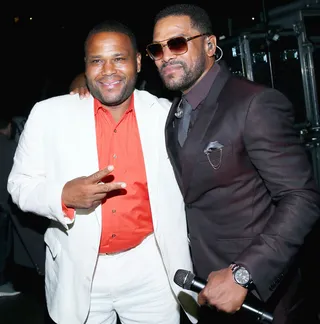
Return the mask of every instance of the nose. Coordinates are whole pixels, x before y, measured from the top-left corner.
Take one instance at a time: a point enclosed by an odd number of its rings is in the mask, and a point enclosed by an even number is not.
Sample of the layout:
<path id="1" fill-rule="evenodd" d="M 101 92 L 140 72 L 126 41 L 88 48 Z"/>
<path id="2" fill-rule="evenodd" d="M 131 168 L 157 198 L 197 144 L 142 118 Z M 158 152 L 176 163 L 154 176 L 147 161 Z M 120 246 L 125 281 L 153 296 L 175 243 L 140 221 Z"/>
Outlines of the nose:
<path id="1" fill-rule="evenodd" d="M 116 71 L 114 64 L 113 63 L 113 62 L 106 61 L 103 65 L 102 68 L 102 74 L 105 75 L 111 75 L 117 72 Z"/>
<path id="2" fill-rule="evenodd" d="M 163 54 L 162 60 L 165 62 L 167 62 L 176 56 L 176 55 L 173 54 L 167 45 L 162 46 Z"/>

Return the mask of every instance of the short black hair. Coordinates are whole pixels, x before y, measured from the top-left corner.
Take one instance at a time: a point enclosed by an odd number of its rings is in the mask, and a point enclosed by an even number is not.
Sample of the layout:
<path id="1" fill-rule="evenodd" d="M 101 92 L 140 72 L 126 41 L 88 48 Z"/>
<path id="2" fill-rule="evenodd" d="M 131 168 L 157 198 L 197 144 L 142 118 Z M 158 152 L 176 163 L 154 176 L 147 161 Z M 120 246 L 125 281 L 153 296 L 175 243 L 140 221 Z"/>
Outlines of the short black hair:
<path id="1" fill-rule="evenodd" d="M 136 37 L 132 30 L 126 25 L 120 22 L 121 21 L 111 20 L 104 20 L 93 27 L 89 32 L 85 40 L 84 47 L 85 54 L 86 52 L 87 43 L 90 37 L 98 33 L 107 32 L 112 32 L 121 33 L 126 35 L 129 37 L 135 52 L 138 52 L 138 47 Z"/>
<path id="2" fill-rule="evenodd" d="M 191 27 L 197 29 L 201 33 L 213 34 L 212 23 L 208 14 L 204 9 L 196 5 L 192 4 L 176 4 L 165 7 L 155 16 L 154 23 L 155 24 L 161 19 L 170 16 L 189 16 L 191 21 Z"/>

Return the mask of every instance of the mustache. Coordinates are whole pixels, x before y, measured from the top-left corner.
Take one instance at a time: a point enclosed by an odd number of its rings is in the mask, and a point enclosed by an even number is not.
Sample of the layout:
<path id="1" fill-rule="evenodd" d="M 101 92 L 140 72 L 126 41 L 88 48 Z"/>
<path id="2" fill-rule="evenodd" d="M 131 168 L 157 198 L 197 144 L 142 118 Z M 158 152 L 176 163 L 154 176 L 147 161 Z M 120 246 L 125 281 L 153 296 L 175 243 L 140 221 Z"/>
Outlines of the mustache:
<path id="1" fill-rule="evenodd" d="M 164 71 L 162 70 L 169 66 L 172 65 L 181 65 L 184 69 L 185 67 L 185 63 L 183 61 L 175 60 L 176 61 L 171 61 L 163 63 L 160 68 L 160 72 Z"/>

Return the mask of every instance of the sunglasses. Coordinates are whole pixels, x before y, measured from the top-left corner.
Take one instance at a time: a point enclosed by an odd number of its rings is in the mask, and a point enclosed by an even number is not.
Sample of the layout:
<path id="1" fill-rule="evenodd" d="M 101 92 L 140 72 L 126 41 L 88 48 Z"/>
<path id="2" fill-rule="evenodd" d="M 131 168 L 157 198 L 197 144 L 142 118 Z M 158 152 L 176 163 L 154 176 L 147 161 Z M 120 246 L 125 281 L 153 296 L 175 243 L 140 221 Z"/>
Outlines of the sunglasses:
<path id="1" fill-rule="evenodd" d="M 204 33 L 195 36 L 189 37 L 184 37 L 182 36 L 170 38 L 171 39 L 166 40 L 166 44 L 163 45 L 159 42 L 152 43 L 148 45 L 147 44 L 146 50 L 149 57 L 154 60 L 158 60 L 162 58 L 164 53 L 163 48 L 167 46 L 173 55 L 181 55 L 187 52 L 188 50 L 188 42 L 199 37 L 209 35 L 208 33 Z"/>

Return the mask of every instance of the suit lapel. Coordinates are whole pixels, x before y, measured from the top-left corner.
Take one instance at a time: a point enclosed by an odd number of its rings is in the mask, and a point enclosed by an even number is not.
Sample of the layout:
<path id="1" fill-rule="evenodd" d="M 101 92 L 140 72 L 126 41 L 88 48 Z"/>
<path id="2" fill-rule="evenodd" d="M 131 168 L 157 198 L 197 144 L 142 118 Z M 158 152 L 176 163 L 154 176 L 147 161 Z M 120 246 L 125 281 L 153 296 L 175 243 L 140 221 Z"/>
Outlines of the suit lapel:
<path id="1" fill-rule="evenodd" d="M 145 161 L 147 172 L 152 168 L 152 171 L 158 168 L 159 159 L 158 148 L 157 150 L 159 138 L 155 135 L 159 133 L 158 132 L 159 123 L 158 122 L 159 114 L 157 114 L 156 109 L 150 107 L 156 103 L 152 101 L 142 100 L 141 95 L 135 90 L 134 97 L 134 107 L 136 114 L 137 120 L 141 143 Z"/>
<path id="2" fill-rule="evenodd" d="M 73 125 L 69 125 L 74 128 L 73 134 L 74 142 L 78 144 L 74 146 L 74 154 L 76 163 L 74 163 L 75 173 L 82 176 L 87 176 L 93 174 L 99 170 L 99 165 L 97 148 L 96 137 L 96 133 L 94 109 L 93 98 L 89 97 L 91 98 L 79 101 L 77 109 L 77 114 L 75 119 Z M 95 212 L 99 225 L 101 225 L 101 206 L 99 205 L 95 210 Z"/>
<path id="3" fill-rule="evenodd" d="M 189 134 L 182 151 L 183 171 L 183 180 L 184 196 L 186 196 L 193 170 L 199 157 L 204 154 L 204 150 L 206 145 L 206 135 L 210 133 L 210 127 L 212 124 L 214 119 L 217 120 L 217 114 L 219 106 L 218 98 L 223 88 L 230 76 L 230 72 L 222 67 L 214 82 L 209 93 L 202 106 L 197 119 L 192 129 Z"/>
<path id="4" fill-rule="evenodd" d="M 145 98 L 142 93 L 135 91 L 134 94 L 134 109 L 135 109 L 140 138 L 144 159 L 149 193 L 151 204 L 151 209 L 155 208 L 154 204 L 156 201 L 153 197 L 154 193 L 157 192 L 157 188 L 158 176 L 161 176 L 159 168 L 159 147 L 161 138 L 159 136 L 159 132 L 164 133 L 164 123 L 159 122 L 161 107 L 152 107 L 158 103 L 153 99 Z"/>

